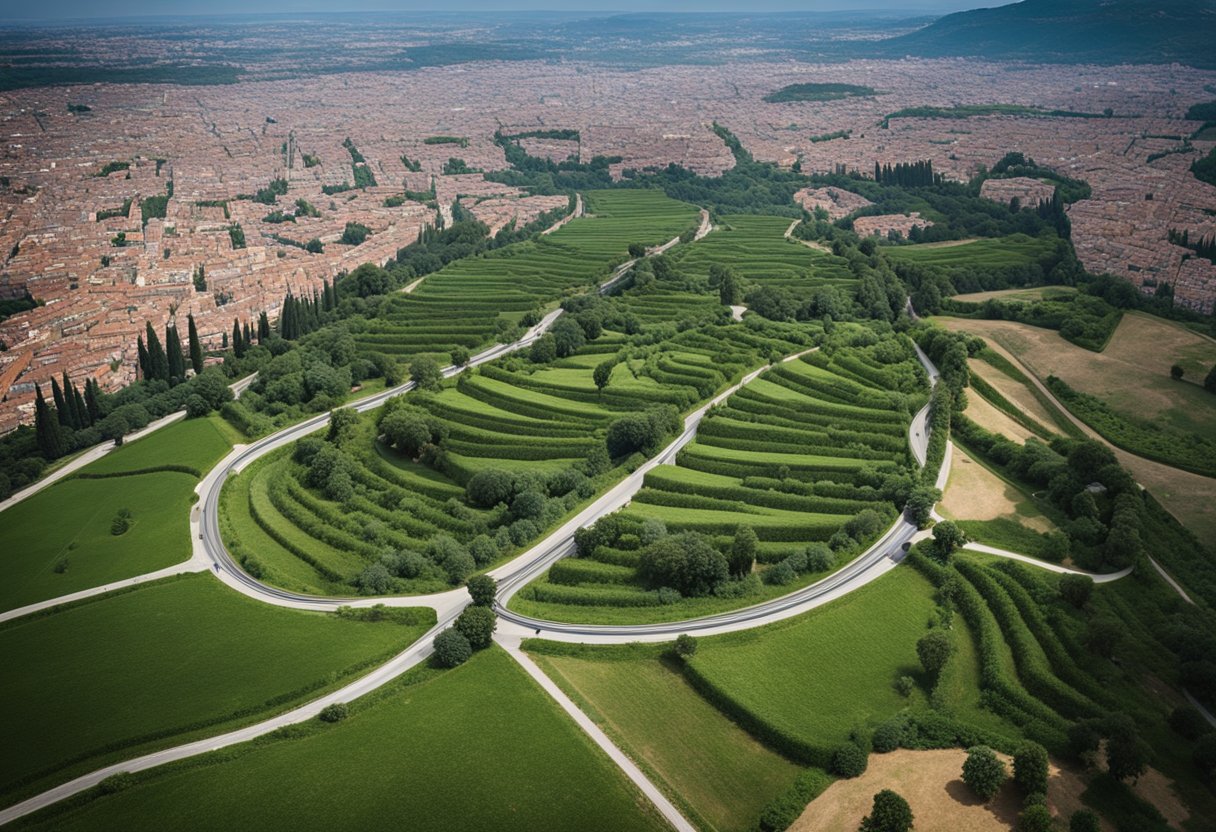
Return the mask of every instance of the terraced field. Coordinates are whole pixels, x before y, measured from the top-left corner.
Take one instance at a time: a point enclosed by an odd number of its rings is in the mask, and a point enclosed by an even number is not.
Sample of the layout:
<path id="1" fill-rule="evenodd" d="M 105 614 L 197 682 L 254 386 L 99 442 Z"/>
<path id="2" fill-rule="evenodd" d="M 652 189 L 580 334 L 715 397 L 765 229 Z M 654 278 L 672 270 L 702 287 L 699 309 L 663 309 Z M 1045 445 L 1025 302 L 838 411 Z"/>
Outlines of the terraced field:
<path id="1" fill-rule="evenodd" d="M 695 246 L 686 247 L 672 257 L 676 268 L 686 275 L 706 280 L 711 264 L 731 265 L 743 280 L 745 287 L 762 286 L 788 290 L 799 299 L 807 298 L 815 289 L 825 286 L 852 284 L 853 278 L 844 259 L 785 238 L 784 234 L 790 223 L 790 218 L 758 215 L 730 215 L 722 218 L 717 228 Z"/>
<path id="2" fill-rule="evenodd" d="M 666 242 L 697 224 L 697 209 L 650 190 L 588 192 L 585 196 L 590 216 L 570 222 L 552 234 L 476 257 L 460 259 L 426 278 L 414 292 L 396 296 L 355 340 L 361 349 L 397 356 L 431 354 L 446 358 L 456 348 L 472 349 L 492 343 L 497 336 L 517 326 L 523 317 L 573 292 L 587 291 L 591 284 L 605 277 L 615 264 L 625 261 L 629 244 L 655 245 Z"/>
<path id="3" fill-rule="evenodd" d="M 894 335 L 873 346 L 832 353 L 812 353 L 776 366 L 705 416 L 696 439 L 679 453 L 675 465 L 659 466 L 646 475 L 644 486 L 619 515 L 614 537 L 580 556 L 559 561 L 545 577 L 522 590 L 511 602 L 512 610 L 551 620 L 612 622 L 674 619 L 752 603 L 822 576 L 859 552 L 893 520 L 897 511 L 891 496 L 913 465 L 906 445 L 910 415 L 924 403 L 923 383 L 909 345 Z M 749 527 L 757 537 L 755 573 L 727 583 L 710 597 L 682 598 L 649 586 L 640 573 L 642 538 L 660 528 L 668 533 L 696 532 L 728 554 L 741 527 Z M 811 545 L 830 551 L 826 562 L 807 557 Z"/>
<path id="4" fill-rule="evenodd" d="M 1015 266 L 1039 261 L 1052 255 L 1055 247 L 1059 241 L 1054 238 L 1038 238 L 1020 234 L 1004 237 L 983 238 L 960 245 L 919 244 L 884 247 L 883 251 L 894 259 L 925 265 L 952 268 L 981 269 L 987 267 Z"/>
<path id="5" fill-rule="evenodd" d="M 628 460 L 610 460 L 604 452 L 608 425 L 624 416 L 666 407 L 673 414 L 688 410 L 775 352 L 790 353 L 809 342 L 809 334 L 789 325 L 765 323 L 750 327 L 733 324 L 673 334 L 656 342 L 644 333 L 629 337 L 608 330 L 566 358 L 538 363 L 517 355 L 469 371 L 437 392 L 414 393 L 365 418 L 333 448 L 318 453 L 327 443 L 312 438 L 255 464 L 225 487 L 223 525 L 226 542 L 247 570 L 268 581 L 295 591 L 335 594 L 439 591 L 513 554 L 623 473 Z M 426 422 L 437 443 L 426 454 L 394 447 L 381 426 L 396 409 Z M 512 485 L 501 508 L 466 500 L 466 485 L 482 471 L 500 471 Z M 616 363 L 602 391 L 594 383 L 594 368 L 608 360 Z M 380 563 L 389 575 L 363 574 Z"/>

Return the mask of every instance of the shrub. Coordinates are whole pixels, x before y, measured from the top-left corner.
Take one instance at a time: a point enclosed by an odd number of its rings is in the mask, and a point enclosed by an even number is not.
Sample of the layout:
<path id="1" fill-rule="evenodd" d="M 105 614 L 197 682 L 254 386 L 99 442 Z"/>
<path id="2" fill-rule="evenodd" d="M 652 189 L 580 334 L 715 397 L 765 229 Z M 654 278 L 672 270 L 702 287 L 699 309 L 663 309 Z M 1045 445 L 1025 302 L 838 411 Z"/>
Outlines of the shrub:
<path id="1" fill-rule="evenodd" d="M 830 785 L 830 778 L 819 769 L 810 768 L 799 774 L 792 785 L 782 794 L 769 803 L 762 812 L 759 821 L 760 832 L 784 832 L 805 810 L 807 805 Z"/>
<path id="2" fill-rule="evenodd" d="M 464 581 L 476 568 L 476 564 L 472 556 L 461 547 L 448 553 L 440 564 L 452 584 L 458 584 Z"/>
<path id="3" fill-rule="evenodd" d="M 817 542 L 809 545 L 806 550 L 807 569 L 811 572 L 822 572 L 831 569 L 835 564 L 835 555 L 829 546 L 821 542 Z"/>
<path id="4" fill-rule="evenodd" d="M 906 675 L 902 675 L 895 681 L 895 687 L 900 696 L 910 697 L 915 688 L 915 680 L 910 676 Z"/>
<path id="5" fill-rule="evenodd" d="M 442 381 L 442 374 L 439 367 L 431 358 L 418 358 L 410 364 L 410 376 L 420 390 L 431 390 L 438 389 Z"/>
<path id="6" fill-rule="evenodd" d="M 936 558 L 946 564 L 955 551 L 963 546 L 967 541 L 966 535 L 962 531 L 954 522 L 948 520 L 937 523 L 933 528 L 933 535 L 934 543 L 932 550 Z"/>
<path id="7" fill-rule="evenodd" d="M 110 533 L 115 536 L 120 536 L 128 531 L 131 524 L 129 511 L 123 509 L 112 519 Z"/>
<path id="8" fill-rule="evenodd" d="M 1167 721 L 1172 729 L 1187 740 L 1194 740 L 1203 735 L 1209 733 L 1213 730 L 1198 710 L 1188 705 L 1183 705 L 1175 708 L 1171 713 Z"/>
<path id="9" fill-rule="evenodd" d="M 753 567 L 758 546 L 758 538 L 755 532 L 750 526 L 740 525 L 735 535 L 729 558 L 729 570 L 732 575 L 742 576 L 750 573 Z"/>
<path id="10" fill-rule="evenodd" d="M 1216 734 L 1208 733 L 1199 738 L 1192 751 L 1192 761 L 1196 768 L 1205 776 L 1211 775 L 1216 769 Z"/>
<path id="11" fill-rule="evenodd" d="M 885 753 L 898 749 L 902 744 L 907 731 L 907 722 L 902 716 L 896 716 L 880 724 L 874 731 L 871 742 L 874 752 Z"/>
<path id="12" fill-rule="evenodd" d="M 62 574 L 67 571 L 69 565 L 69 561 L 68 557 L 64 556 L 58 559 L 55 563 L 53 570 L 56 574 Z"/>
<path id="13" fill-rule="evenodd" d="M 1109 774 L 1117 780 L 1136 779 L 1145 772 L 1147 751 L 1137 732 L 1135 722 L 1129 717 L 1123 714 L 1117 714 L 1109 719 L 1106 726 L 1107 740 L 1105 748 L 1107 766 Z"/>
<path id="14" fill-rule="evenodd" d="M 513 475 L 505 471 L 497 469 L 488 468 L 477 472 L 470 479 L 466 485 L 466 498 L 472 505 L 483 508 L 492 508 L 500 503 L 505 503 L 510 500 L 514 489 Z"/>
<path id="15" fill-rule="evenodd" d="M 1091 810 L 1087 809 L 1079 809 L 1072 814 L 1069 823 L 1069 832 L 1099 832 L 1100 828 L 1100 822 L 1097 814 Z"/>
<path id="16" fill-rule="evenodd" d="M 792 566 L 787 559 L 786 559 L 763 571 L 763 579 L 766 584 L 776 586 L 782 586 L 787 585 L 793 582 L 797 576 Z"/>
<path id="17" fill-rule="evenodd" d="M 953 651 L 953 644 L 949 636 L 944 630 L 934 629 L 919 639 L 916 645 L 916 650 L 922 666 L 928 675 L 935 677 L 941 672 Z"/>
<path id="18" fill-rule="evenodd" d="M 874 795 L 871 813 L 863 818 L 858 832 L 906 832 L 912 827 L 913 814 L 909 805 L 905 799 L 890 789 L 885 789 Z"/>
<path id="19" fill-rule="evenodd" d="M 970 748 L 962 769 L 962 779 L 974 793 L 984 801 L 990 800 L 999 791 L 1007 776 L 1005 764 L 998 758 L 993 750 L 985 746 L 977 746 Z"/>
<path id="20" fill-rule="evenodd" d="M 1181 365 L 1173 364 L 1170 369 L 1170 375 L 1173 380 L 1181 380 L 1184 376 L 1184 369 Z"/>
<path id="21" fill-rule="evenodd" d="M 674 646 L 676 654 L 683 658 L 688 658 L 696 654 L 698 644 L 696 639 L 692 636 L 688 634 L 680 634 L 675 641 Z"/>
<path id="22" fill-rule="evenodd" d="M 381 595 L 386 594 L 392 589 L 392 577 L 385 566 L 380 563 L 375 563 L 368 566 L 355 578 L 354 582 L 361 595 Z"/>
<path id="23" fill-rule="evenodd" d="M 335 723 L 344 720 L 349 714 L 349 708 L 346 702 L 337 702 L 327 706 L 319 713 L 319 719 L 328 723 Z"/>
<path id="24" fill-rule="evenodd" d="M 510 509 L 513 516 L 520 519 L 533 519 L 539 517 L 544 510 L 547 499 L 544 494 L 534 490 L 526 490 L 517 494 L 511 503 Z"/>
<path id="25" fill-rule="evenodd" d="M 469 606 L 457 618 L 453 627 L 466 638 L 471 648 L 476 649 L 482 649 L 490 645 L 496 625 L 496 617 L 493 611 L 483 606 Z"/>
<path id="26" fill-rule="evenodd" d="M 472 656 L 472 648 L 467 638 L 454 628 L 450 628 L 437 635 L 433 643 L 435 660 L 438 665 L 442 667 L 452 668 L 462 664 Z"/>
<path id="27" fill-rule="evenodd" d="M 640 543 L 645 546 L 651 545 L 666 536 L 668 532 L 665 524 L 660 520 L 655 518 L 651 518 L 644 521 L 638 535 Z"/>
<path id="28" fill-rule="evenodd" d="M 853 778 L 861 775 L 866 770 L 868 761 L 866 752 L 855 743 L 847 742 L 836 748 L 832 755 L 831 762 L 831 769 L 833 773 L 845 778 Z"/>
<path id="29" fill-rule="evenodd" d="M 133 786 L 136 782 L 136 776 L 129 772 L 120 772 L 106 778 L 99 783 L 97 788 L 102 795 L 109 795 L 117 793 Z"/>
<path id="30" fill-rule="evenodd" d="M 666 537 L 647 547 L 640 554 L 638 572 L 641 578 L 653 588 L 665 587 L 677 590 L 684 596 L 694 597 L 706 595 L 728 578 L 728 565 L 725 557 L 701 535 L 694 533 L 685 533 Z"/>
<path id="31" fill-rule="evenodd" d="M 910 493 L 906 506 L 906 511 L 910 520 L 920 528 L 926 528 L 931 520 L 931 512 L 938 499 L 940 499 L 940 492 L 935 488 L 928 486 L 916 486 Z"/>
<path id="32" fill-rule="evenodd" d="M 467 589 L 475 606 L 491 608 L 496 600 L 496 582 L 489 576 L 483 574 L 470 577 L 467 583 Z"/>
<path id="33" fill-rule="evenodd" d="M 1054 832 L 1054 822 L 1050 811 L 1045 805 L 1037 804 L 1026 807 L 1019 816 L 1017 824 L 1017 832 Z"/>
<path id="34" fill-rule="evenodd" d="M 1037 743 L 1029 742 L 1018 749 L 1013 758 L 1013 776 L 1015 781 L 1024 795 L 1029 795 L 1047 792 L 1047 787 L 1049 770 L 1047 750 Z"/>
<path id="35" fill-rule="evenodd" d="M 1094 585 L 1092 579 L 1086 575 L 1072 574 L 1066 574 L 1060 578 L 1058 585 L 1059 593 L 1063 599 L 1077 609 L 1081 609 L 1085 607 L 1091 597 Z"/>

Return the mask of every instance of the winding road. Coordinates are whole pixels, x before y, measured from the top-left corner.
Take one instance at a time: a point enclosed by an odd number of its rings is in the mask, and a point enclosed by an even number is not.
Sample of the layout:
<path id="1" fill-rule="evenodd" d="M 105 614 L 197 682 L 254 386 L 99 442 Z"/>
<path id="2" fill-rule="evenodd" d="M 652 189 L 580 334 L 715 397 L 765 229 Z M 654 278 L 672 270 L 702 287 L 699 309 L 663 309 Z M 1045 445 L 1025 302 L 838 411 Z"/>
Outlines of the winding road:
<path id="1" fill-rule="evenodd" d="M 539 634 L 554 640 L 602 643 L 669 640 L 681 633 L 715 634 L 751 628 L 797 615 L 851 592 L 895 568 L 909 543 L 926 535 L 903 515 L 862 555 L 826 578 L 776 599 L 734 611 L 676 622 L 632 625 L 587 625 L 545 621 L 523 616 L 504 608 L 513 595 L 557 560 L 574 552 L 574 532 L 627 505 L 653 467 L 673 462 L 680 449 L 695 438 L 698 427 L 708 410 L 765 372 L 768 366 L 755 370 L 685 418 L 683 431 L 673 442 L 536 545 L 490 573 L 499 583 L 499 627 L 495 637 L 631 778 L 675 828 L 685 830 L 693 827 L 624 755 L 552 685 L 518 649 L 521 639 Z M 1 810 L 1 825 L 90 788 L 116 773 L 141 771 L 261 737 L 286 726 L 310 720 L 329 704 L 351 701 L 394 680 L 430 656 L 434 637 L 449 625 L 471 600 L 464 588 L 427 596 L 333 598 L 295 593 L 264 584 L 241 570 L 223 544 L 218 519 L 220 496 L 224 481 L 260 458 L 326 426 L 330 414 L 324 413 L 233 451 L 202 479 L 196 490 L 200 498 L 189 517 L 194 552 L 191 559 L 178 567 L 185 571 L 209 570 L 235 590 L 267 603 L 300 609 L 330 612 L 343 605 L 427 606 L 436 609 L 438 623 L 414 643 L 383 665 L 335 691 L 279 715 L 239 729 L 107 766 Z M 476 366 L 531 345 L 547 331 L 563 312 L 556 308 L 515 342 L 491 347 L 472 358 L 467 366 Z M 922 466 L 928 451 L 927 405 L 912 419 L 908 438 L 914 456 Z M 412 381 L 346 405 L 362 413 L 415 388 Z M 606 294 L 638 261 L 630 259 L 618 266 L 598 290 Z M 110 590 L 111 585 L 34 605 L 42 609 Z M 917 353 L 932 383 L 938 380 L 936 368 L 918 347 Z M 950 443 L 936 480 L 943 486 L 953 450 Z M 696 240 L 711 230 L 708 213 L 703 211 Z M 678 242 L 678 238 L 649 251 L 647 257 L 664 252 Z M 447 379 L 461 373 L 465 367 L 450 366 L 441 371 Z M 140 583 L 160 575 L 155 573 L 127 580 Z M 34 611 L 24 608 L 4 614 L 5 618 Z M 812 350 L 804 350 L 783 359 L 790 362 Z M 1019 557 L 1013 553 L 984 549 L 994 554 Z"/>

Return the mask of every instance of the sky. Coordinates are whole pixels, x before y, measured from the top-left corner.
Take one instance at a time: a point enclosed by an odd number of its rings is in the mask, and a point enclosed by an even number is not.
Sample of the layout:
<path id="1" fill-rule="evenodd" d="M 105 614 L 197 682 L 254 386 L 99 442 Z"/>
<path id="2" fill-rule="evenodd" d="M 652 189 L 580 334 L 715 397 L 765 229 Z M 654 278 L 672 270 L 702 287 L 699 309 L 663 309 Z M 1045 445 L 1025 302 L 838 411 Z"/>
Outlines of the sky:
<path id="1" fill-rule="evenodd" d="M 741 11 L 746 12 L 825 11 L 865 9 L 905 10 L 912 14 L 925 12 L 944 13 L 975 7 L 1000 5 L 1009 0 L 824 0 L 41 0 L 37 4 L 6 0 L 0 3 L 0 20 L 38 20 L 52 22 L 58 20 L 144 16 L 253 14 L 303 12 L 396 11 L 518 11 L 529 10 L 630 12 L 649 11 Z"/>

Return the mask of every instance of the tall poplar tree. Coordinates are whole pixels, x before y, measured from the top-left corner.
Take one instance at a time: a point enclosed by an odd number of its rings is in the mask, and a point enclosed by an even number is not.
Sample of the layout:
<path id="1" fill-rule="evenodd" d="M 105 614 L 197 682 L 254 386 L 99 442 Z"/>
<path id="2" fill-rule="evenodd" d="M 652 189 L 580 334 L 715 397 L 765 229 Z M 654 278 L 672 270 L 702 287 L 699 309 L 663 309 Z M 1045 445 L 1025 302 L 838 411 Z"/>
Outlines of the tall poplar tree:
<path id="1" fill-rule="evenodd" d="M 188 317 L 188 334 L 190 361 L 195 374 L 200 374 L 203 370 L 203 353 L 197 331 L 196 325 L 192 313 Z"/>
<path id="2" fill-rule="evenodd" d="M 167 356 L 150 322 L 146 322 L 146 334 L 145 332 L 148 354 L 148 377 L 152 379 L 169 380 L 169 368 Z"/>
<path id="3" fill-rule="evenodd" d="M 166 340 L 168 371 L 168 377 L 172 383 L 177 383 L 185 379 L 185 360 L 179 335 L 175 325 L 170 324 L 166 326 Z"/>
<path id="4" fill-rule="evenodd" d="M 36 403 L 35 422 L 36 440 L 43 457 L 50 461 L 62 456 L 65 451 L 62 434 L 56 414 L 52 413 L 43 396 L 40 386 L 36 384 Z"/>

